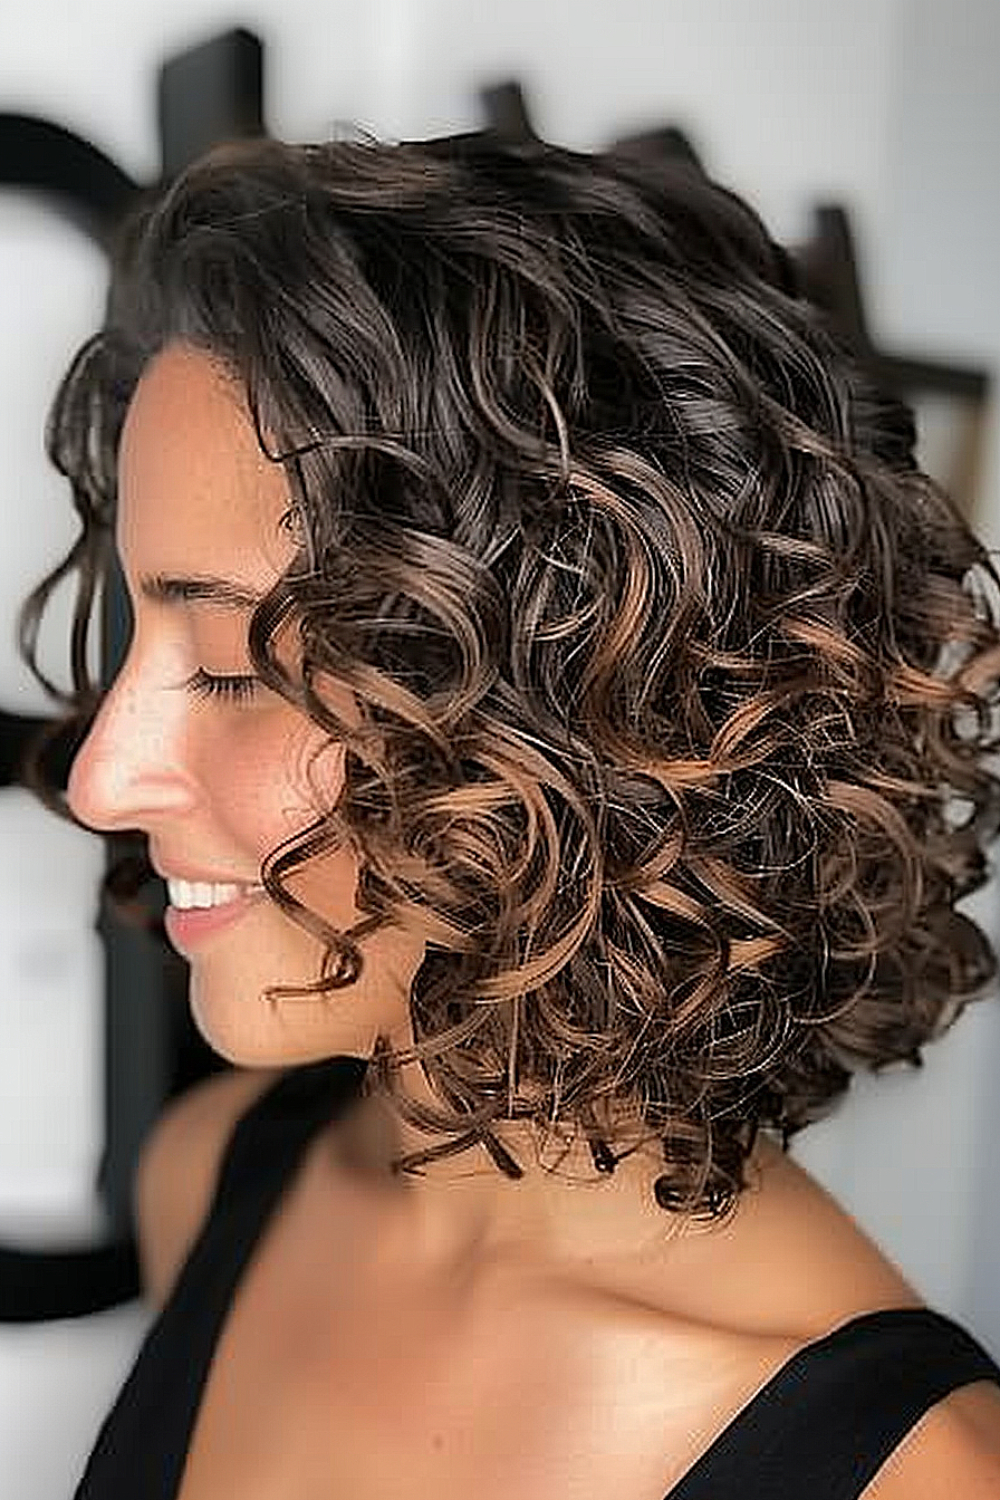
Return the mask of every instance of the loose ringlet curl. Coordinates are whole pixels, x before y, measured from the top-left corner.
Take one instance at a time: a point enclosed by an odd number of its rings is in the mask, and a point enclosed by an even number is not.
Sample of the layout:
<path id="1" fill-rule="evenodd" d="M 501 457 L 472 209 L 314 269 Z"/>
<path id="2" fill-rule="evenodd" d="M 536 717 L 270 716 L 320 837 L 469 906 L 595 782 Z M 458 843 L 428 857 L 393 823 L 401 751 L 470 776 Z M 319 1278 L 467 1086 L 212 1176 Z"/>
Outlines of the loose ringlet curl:
<path id="1" fill-rule="evenodd" d="M 416 908 L 434 925 L 411 999 L 417 1051 L 442 1101 L 438 1111 L 399 1100 L 432 1141 L 408 1166 L 483 1141 L 506 1172 L 519 1170 L 490 1132 L 501 1118 L 586 1137 L 600 1172 L 641 1139 L 662 1142 L 661 1205 L 711 1216 L 733 1204 L 759 1127 L 792 1135 L 846 1089 L 852 1070 L 913 1059 L 993 973 L 987 939 L 955 905 L 982 883 L 999 800 L 985 757 L 997 744 L 998 586 L 988 558 L 939 489 L 913 465 L 910 415 L 874 390 L 795 289 L 788 262 L 744 205 L 693 172 L 474 137 L 410 145 L 231 146 L 192 168 L 131 228 L 106 327 L 77 356 L 52 413 L 50 453 L 72 482 L 83 531 L 67 561 L 30 601 L 23 627 L 29 657 L 48 595 L 66 573 L 80 584 L 73 659 L 77 705 L 92 706 L 85 636 L 111 555 L 116 453 L 124 413 L 145 364 L 174 339 L 210 353 L 245 392 L 263 448 L 288 474 L 297 557 L 253 618 L 249 645 L 258 674 L 347 747 L 344 797 L 265 869 L 269 891 L 329 943 L 321 989 L 349 984 L 363 958 L 362 932 Z M 344 839 L 361 855 L 363 931 L 336 933 L 286 893 L 288 871 Z M 330 678 L 353 690 L 361 722 L 345 724 L 323 694 Z M 373 1068 L 391 1081 L 401 1059 L 379 1048 Z"/>

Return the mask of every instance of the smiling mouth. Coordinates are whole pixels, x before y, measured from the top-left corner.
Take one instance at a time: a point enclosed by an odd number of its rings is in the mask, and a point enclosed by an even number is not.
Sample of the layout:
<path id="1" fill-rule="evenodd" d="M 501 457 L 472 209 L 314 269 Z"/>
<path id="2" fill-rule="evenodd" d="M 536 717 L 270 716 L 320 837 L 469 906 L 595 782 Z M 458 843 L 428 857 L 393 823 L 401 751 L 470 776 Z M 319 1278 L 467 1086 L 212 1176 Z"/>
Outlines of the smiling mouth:
<path id="1" fill-rule="evenodd" d="M 227 906 L 248 896 L 263 893 L 263 885 L 257 884 L 206 882 L 193 882 L 177 879 L 168 879 L 166 883 L 171 906 L 177 911 L 208 910 L 216 907 Z"/>
<path id="2" fill-rule="evenodd" d="M 261 884 L 222 882 L 192 882 L 170 878 L 167 882 L 170 903 L 164 915 L 165 932 L 173 946 L 189 959 L 206 942 L 236 925 L 267 895 Z"/>

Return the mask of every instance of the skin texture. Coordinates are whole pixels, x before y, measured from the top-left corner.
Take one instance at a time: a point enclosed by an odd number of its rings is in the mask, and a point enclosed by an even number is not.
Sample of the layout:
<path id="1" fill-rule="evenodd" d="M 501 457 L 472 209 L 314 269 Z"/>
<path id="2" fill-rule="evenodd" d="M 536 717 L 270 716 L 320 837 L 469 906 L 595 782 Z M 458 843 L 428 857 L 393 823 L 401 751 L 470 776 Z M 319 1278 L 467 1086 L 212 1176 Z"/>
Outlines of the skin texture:
<path id="1" fill-rule="evenodd" d="M 519 1183 L 503 1178 L 486 1160 L 447 1160 L 404 1182 L 380 1172 L 377 1150 L 366 1174 L 346 1173 L 334 1137 L 316 1141 L 240 1287 L 209 1376 L 182 1487 L 182 1500 L 238 1493 L 247 1500 L 396 1494 L 403 1467 L 409 1500 L 518 1494 L 523 1500 L 603 1494 L 657 1500 L 768 1375 L 801 1346 L 861 1310 L 917 1302 L 913 1290 L 826 1195 L 766 1141 L 753 1158 L 752 1185 L 729 1220 L 708 1230 L 668 1219 L 650 1200 L 656 1163 L 640 1151 L 599 1182 L 571 1149 L 557 1165 L 512 1126 L 508 1138 L 529 1168 Z M 219 580 L 251 597 L 267 590 L 289 558 L 284 473 L 262 456 L 240 394 L 205 355 L 174 345 L 149 366 L 130 409 L 121 450 L 118 543 L 136 619 L 130 653 L 73 768 L 69 800 L 80 821 L 104 830 L 142 828 L 162 875 L 255 886 L 264 857 L 338 797 L 343 758 L 292 705 L 261 687 L 205 697 L 203 677 L 246 678 L 248 608 L 177 596 L 161 580 Z M 261 892 L 244 897 L 225 927 L 190 944 L 192 1010 L 204 1035 L 237 1068 L 172 1106 L 146 1146 L 138 1194 L 143 1259 L 154 1300 L 165 1298 L 208 1206 L 219 1160 L 234 1121 L 279 1068 L 337 1053 L 366 1055 L 380 1032 L 398 1046 L 411 1040 L 407 992 L 424 948 L 420 932 L 390 929 L 368 940 L 361 980 L 327 997 L 269 1002 L 267 987 L 315 979 L 322 947 Z M 898 1453 L 871 1493 L 893 1500 L 959 1492 L 974 1499 L 1000 1493 L 1000 1400 L 980 1386 L 942 1402 Z M 291 890 L 336 926 L 354 921 L 357 866 L 345 848 L 295 873 Z M 392 1114 L 395 1147 L 411 1143 Z"/>

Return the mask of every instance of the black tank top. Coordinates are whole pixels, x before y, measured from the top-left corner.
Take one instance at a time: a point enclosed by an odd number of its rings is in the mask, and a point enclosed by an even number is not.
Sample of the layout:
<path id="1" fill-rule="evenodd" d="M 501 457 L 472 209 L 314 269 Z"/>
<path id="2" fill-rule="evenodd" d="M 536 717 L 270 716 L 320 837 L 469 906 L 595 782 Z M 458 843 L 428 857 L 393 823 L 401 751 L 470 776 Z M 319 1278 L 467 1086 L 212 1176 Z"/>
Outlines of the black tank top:
<path id="1" fill-rule="evenodd" d="M 224 1158 L 211 1210 L 170 1297 L 145 1340 L 131 1372 L 99 1436 L 74 1500 L 175 1500 L 211 1359 L 241 1276 L 255 1246 L 312 1137 L 355 1098 L 365 1073 L 362 1061 L 340 1058 L 302 1067 L 284 1075 L 240 1118 Z M 796 1354 L 755 1394 L 664 1500 L 743 1500 L 749 1495 L 776 1500 L 855 1500 L 925 1411 L 955 1388 L 983 1379 L 1000 1382 L 1000 1370 L 969 1335 L 948 1319 L 927 1309 L 894 1309 L 861 1315 Z"/>

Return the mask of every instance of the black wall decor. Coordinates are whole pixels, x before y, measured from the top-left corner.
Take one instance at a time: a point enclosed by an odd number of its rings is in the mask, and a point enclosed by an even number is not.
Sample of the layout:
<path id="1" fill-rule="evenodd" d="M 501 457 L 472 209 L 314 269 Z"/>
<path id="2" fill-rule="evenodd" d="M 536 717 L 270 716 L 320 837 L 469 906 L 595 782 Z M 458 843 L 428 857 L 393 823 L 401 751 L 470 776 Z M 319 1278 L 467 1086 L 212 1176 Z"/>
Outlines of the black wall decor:
<path id="1" fill-rule="evenodd" d="M 32 1251 L 0 1245 L 0 1322 L 26 1322 L 83 1315 L 129 1299 L 138 1292 L 138 1270 L 131 1226 L 132 1179 L 140 1143 L 167 1095 L 214 1064 L 192 1030 L 183 1003 L 184 967 L 143 932 L 122 922 L 106 904 L 98 921 L 105 948 L 105 1142 L 98 1184 L 111 1229 L 108 1243 L 72 1249 Z M 222 140 L 263 133 L 263 47 L 257 36 L 236 29 L 168 60 L 159 72 L 157 91 L 163 173 L 159 183 L 139 184 L 97 147 L 54 122 L 21 114 L 0 114 L 0 187 L 35 194 L 58 217 L 82 229 L 108 253 L 112 274 L 117 230 L 132 208 L 210 146 Z M 0 785 L 19 781 L 26 748 L 48 724 L 41 718 L 0 711 Z M 109 680 L 126 644 L 129 614 L 120 583 L 108 590 L 102 618 L 102 659 Z M 56 737 L 49 753 L 57 774 L 67 772 L 72 746 Z M 121 854 L 116 841 L 109 841 L 109 863 Z"/>

